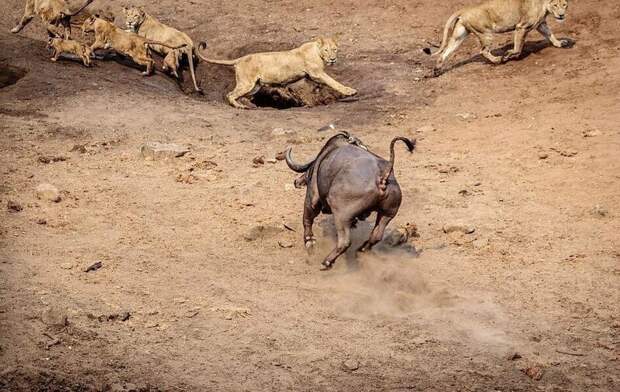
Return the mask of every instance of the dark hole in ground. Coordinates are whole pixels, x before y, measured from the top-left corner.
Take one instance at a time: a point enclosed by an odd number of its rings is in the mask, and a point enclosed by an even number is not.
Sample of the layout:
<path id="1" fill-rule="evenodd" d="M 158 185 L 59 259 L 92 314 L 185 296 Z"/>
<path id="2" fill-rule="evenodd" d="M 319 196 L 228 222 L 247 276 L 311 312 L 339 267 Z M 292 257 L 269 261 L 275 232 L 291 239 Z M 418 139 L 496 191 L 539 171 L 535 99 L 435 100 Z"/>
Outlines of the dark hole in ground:
<path id="1" fill-rule="evenodd" d="M 271 87 L 263 87 L 249 99 L 253 104 L 259 107 L 270 107 L 278 109 L 285 109 L 304 106 L 309 107 L 329 104 L 337 101 L 340 96 L 337 92 L 327 87 L 308 79 L 303 79 L 285 86 Z"/>
<path id="2" fill-rule="evenodd" d="M 25 69 L 9 66 L 4 66 L 0 65 L 0 88 L 2 88 L 15 84 L 22 78 L 28 73 Z"/>

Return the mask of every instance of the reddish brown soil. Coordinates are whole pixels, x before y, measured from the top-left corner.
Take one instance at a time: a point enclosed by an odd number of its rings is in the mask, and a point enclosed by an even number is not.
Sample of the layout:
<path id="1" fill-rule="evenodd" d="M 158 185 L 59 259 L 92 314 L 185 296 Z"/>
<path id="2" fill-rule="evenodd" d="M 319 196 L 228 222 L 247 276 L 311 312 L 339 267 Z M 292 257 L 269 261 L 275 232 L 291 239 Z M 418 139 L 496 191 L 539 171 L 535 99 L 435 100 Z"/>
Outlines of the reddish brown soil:
<path id="1" fill-rule="evenodd" d="M 495 67 L 480 60 L 471 37 L 450 63 L 459 65 L 439 78 L 425 79 L 433 62 L 420 51 L 427 40 L 438 41 L 445 19 L 465 1 L 245 1 L 139 2 L 160 19 L 188 32 L 197 41 L 207 39 L 213 56 L 230 57 L 259 50 L 290 48 L 321 34 L 342 33 L 340 62 L 328 71 L 338 80 L 360 90 L 360 100 L 310 108 L 234 110 L 222 100 L 234 79 L 229 68 L 199 64 L 198 69 L 205 96 L 185 95 L 174 81 L 161 73 L 144 79 L 137 70 L 113 61 L 99 61 L 90 69 L 69 60 L 50 62 L 38 19 L 17 36 L 8 34 L 23 12 L 23 0 L 6 0 L 0 18 L 0 68 L 28 71 L 17 83 L 0 89 L 0 390 L 215 390 L 618 391 L 620 380 L 620 247 L 620 7 L 617 2 L 573 1 L 565 24 L 550 23 L 558 36 L 576 40 L 572 49 L 550 48 L 535 31 L 528 38 L 525 58 Z M 416 258 L 402 252 L 343 257 L 331 272 L 319 272 L 319 261 L 334 243 L 329 217 L 322 218 L 317 256 L 306 257 L 301 237 L 301 215 L 304 192 L 290 188 L 295 175 L 281 162 L 252 167 L 253 157 L 270 157 L 290 144 L 301 161 L 317 152 L 328 133 L 315 130 L 329 123 L 351 131 L 384 157 L 393 135 L 417 137 L 418 149 L 412 156 L 398 149 L 395 171 L 405 197 L 391 228 L 415 222 L 421 237 L 412 241 L 421 254 Z M 191 145 L 191 153 L 169 162 L 143 160 L 138 149 L 147 140 Z M 63 201 L 49 204 L 34 197 L 39 183 L 52 183 L 61 190 Z M 477 229 L 470 235 L 443 234 L 442 225 L 460 221 Z M 243 238 L 260 224 L 267 228 L 252 242 Z M 122 2 L 96 0 L 95 6 L 108 4 L 118 13 Z M 50 325 L 50 317 L 69 318 L 65 327 Z M 356 230 L 356 244 L 368 230 L 367 223 Z M 84 269 L 99 260 L 104 266 L 86 274 Z M 126 322 L 107 316 L 129 312 Z M 8 209 L 9 201 L 21 204 L 21 212 Z M 497 37 L 498 48 L 509 41 L 509 36 Z M 45 164 L 40 157 L 65 157 Z M 355 371 L 344 366 L 344 362 L 358 363 Z M 275 127 L 290 133 L 274 136 Z M 86 152 L 70 151 L 83 144 Z M 465 121 L 456 114 L 471 113 Z"/>

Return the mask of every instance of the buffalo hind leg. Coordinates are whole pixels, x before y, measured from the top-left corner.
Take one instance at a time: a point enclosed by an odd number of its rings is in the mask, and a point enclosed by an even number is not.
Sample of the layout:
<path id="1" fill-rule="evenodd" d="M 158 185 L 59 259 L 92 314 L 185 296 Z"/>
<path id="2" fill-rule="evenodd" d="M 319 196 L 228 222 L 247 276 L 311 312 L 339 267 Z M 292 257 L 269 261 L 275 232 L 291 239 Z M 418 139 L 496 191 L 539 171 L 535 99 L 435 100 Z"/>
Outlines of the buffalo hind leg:
<path id="1" fill-rule="evenodd" d="M 373 229 L 370 234 L 369 238 L 358 250 L 358 252 L 366 252 L 370 250 L 375 245 L 383 239 L 385 229 L 389 223 L 393 218 L 393 216 L 388 216 L 378 212 L 375 225 Z"/>
<path id="2" fill-rule="evenodd" d="M 313 253 L 314 247 L 316 243 L 316 240 L 313 233 L 313 224 L 315 219 L 319 214 L 321 210 L 317 207 L 313 207 L 306 204 L 304 207 L 303 221 L 304 231 L 304 244 L 309 254 Z"/>
<path id="3" fill-rule="evenodd" d="M 350 236 L 351 224 L 351 217 L 343 217 L 338 215 L 334 212 L 335 223 L 338 239 L 336 248 L 326 257 L 322 263 L 321 270 L 327 270 L 331 268 L 338 257 L 347 251 L 351 244 Z"/>

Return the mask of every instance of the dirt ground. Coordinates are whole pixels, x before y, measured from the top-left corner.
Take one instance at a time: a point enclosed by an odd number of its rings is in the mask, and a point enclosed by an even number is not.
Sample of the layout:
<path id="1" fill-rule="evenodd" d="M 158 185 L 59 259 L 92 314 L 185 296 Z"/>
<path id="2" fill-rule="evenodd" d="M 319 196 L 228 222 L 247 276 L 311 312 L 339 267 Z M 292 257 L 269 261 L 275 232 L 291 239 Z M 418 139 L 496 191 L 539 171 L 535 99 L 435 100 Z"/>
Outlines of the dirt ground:
<path id="1" fill-rule="evenodd" d="M 620 31 L 620 3 L 590 0 L 572 1 L 565 23 L 548 22 L 557 35 L 575 40 L 571 49 L 552 48 L 535 32 L 529 35 L 524 58 L 496 67 L 482 61 L 472 38 L 455 54 L 452 70 L 437 78 L 425 78 L 434 62 L 420 50 L 430 41 L 437 42 L 448 15 L 470 1 L 189 1 L 135 1 L 160 19 L 189 33 L 195 41 L 207 39 L 211 55 L 227 58 L 259 50 L 291 48 L 318 35 L 340 33 L 340 61 L 327 72 L 360 92 L 358 100 L 308 108 L 237 110 L 226 105 L 222 97 L 233 86 L 234 74 L 226 67 L 198 64 L 198 72 L 205 96 L 189 94 L 188 72 L 182 87 L 162 73 L 146 78 L 136 69 L 108 59 L 89 69 L 72 60 L 50 62 L 40 21 L 35 20 L 18 35 L 8 34 L 23 13 L 23 0 L 5 0 L 0 18 L 0 72 L 0 131 L 0 390 L 19 391 L 221 391 L 297 390 L 318 391 L 617 391 L 620 387 Z M 404 194 L 401 210 L 389 228 L 417 224 L 419 238 L 410 239 L 419 256 L 399 250 L 343 257 L 330 272 L 319 272 L 319 262 L 334 244 L 331 219 L 323 215 L 318 226 L 319 251 L 309 258 L 304 251 L 300 222 L 305 191 L 292 188 L 294 175 L 283 162 L 252 165 L 254 156 L 269 158 L 291 145 L 298 160 L 311 158 L 331 133 L 316 131 L 330 123 L 361 138 L 374 152 L 387 157 L 389 140 L 398 135 L 418 138 L 418 149 L 411 155 L 398 146 L 395 172 Z M 190 146 L 190 153 L 167 161 L 142 159 L 139 147 L 151 140 Z M 62 200 L 57 203 L 37 199 L 35 188 L 44 182 L 58 187 Z M 443 232 L 443 225 L 462 224 L 476 229 L 470 234 Z M 95 0 L 94 7 L 108 6 L 120 16 L 121 1 Z M 370 219 L 356 230 L 354 247 L 368 234 Z M 510 41 L 509 35 L 496 37 L 498 49 Z M 98 260 L 103 266 L 92 273 L 83 271 Z"/>

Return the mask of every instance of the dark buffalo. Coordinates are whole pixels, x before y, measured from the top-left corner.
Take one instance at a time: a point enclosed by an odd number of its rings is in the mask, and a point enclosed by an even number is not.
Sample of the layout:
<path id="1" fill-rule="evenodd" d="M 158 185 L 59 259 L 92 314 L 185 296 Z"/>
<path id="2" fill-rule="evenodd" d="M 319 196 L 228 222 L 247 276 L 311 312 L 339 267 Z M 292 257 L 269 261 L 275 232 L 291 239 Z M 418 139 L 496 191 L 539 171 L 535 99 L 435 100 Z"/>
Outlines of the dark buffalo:
<path id="1" fill-rule="evenodd" d="M 300 164 L 293 161 L 290 147 L 286 152 L 286 161 L 290 169 L 303 174 L 295 180 L 295 187 L 307 185 L 303 218 L 305 246 L 310 252 L 316 242 L 312 229 L 314 220 L 321 212 L 334 215 L 338 238 L 337 246 L 322 262 L 323 271 L 331 268 L 336 259 L 350 247 L 350 230 L 358 220 L 365 220 L 373 211 L 377 212 L 376 222 L 369 239 L 357 250 L 363 252 L 369 250 L 382 239 L 386 227 L 397 213 L 401 203 L 402 193 L 393 173 L 394 157 L 394 146 L 397 141 L 402 141 L 411 153 L 415 147 L 415 141 L 402 137 L 397 137 L 392 140 L 390 146 L 390 161 L 386 160 L 369 151 L 360 140 L 345 132 L 340 132 L 329 139 L 320 151 L 316 158 L 305 164 Z"/>

